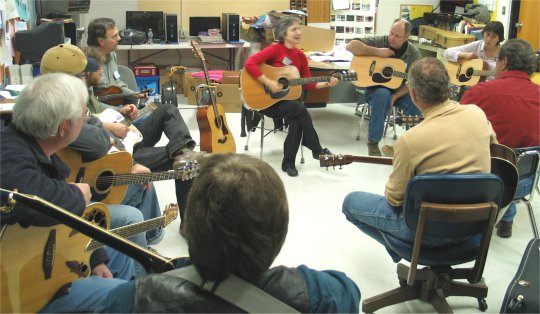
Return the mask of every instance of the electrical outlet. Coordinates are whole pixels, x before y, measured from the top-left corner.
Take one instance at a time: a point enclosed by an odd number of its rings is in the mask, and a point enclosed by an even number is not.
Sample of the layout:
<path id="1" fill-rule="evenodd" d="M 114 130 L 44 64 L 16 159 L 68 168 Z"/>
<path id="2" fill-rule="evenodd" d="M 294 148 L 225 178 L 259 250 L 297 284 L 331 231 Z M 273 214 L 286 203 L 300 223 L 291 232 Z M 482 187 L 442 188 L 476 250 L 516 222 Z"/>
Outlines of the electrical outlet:
<path id="1" fill-rule="evenodd" d="M 502 15 L 505 15 L 506 10 L 506 6 L 503 6 L 502 9 Z"/>

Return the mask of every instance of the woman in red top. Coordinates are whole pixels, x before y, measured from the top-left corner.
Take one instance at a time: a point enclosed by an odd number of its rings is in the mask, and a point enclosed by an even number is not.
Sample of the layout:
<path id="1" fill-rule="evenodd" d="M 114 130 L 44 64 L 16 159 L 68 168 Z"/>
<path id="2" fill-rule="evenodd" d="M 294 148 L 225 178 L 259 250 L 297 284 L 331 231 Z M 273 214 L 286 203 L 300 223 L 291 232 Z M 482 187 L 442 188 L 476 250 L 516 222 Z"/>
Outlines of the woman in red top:
<path id="1" fill-rule="evenodd" d="M 300 20 L 295 17 L 284 17 L 276 23 L 274 31 L 277 42 L 267 47 L 247 60 L 245 64 L 246 70 L 262 84 L 266 86 L 271 92 L 276 93 L 283 89 L 283 85 L 277 81 L 269 78 L 260 71 L 259 65 L 264 63 L 276 67 L 281 67 L 291 65 L 296 67 L 303 78 L 311 76 L 307 58 L 303 52 L 295 46 L 300 42 L 301 35 Z M 289 125 L 288 133 L 284 143 L 284 157 L 282 163 L 282 170 L 290 176 L 297 176 L 298 172 L 295 167 L 295 161 L 301 140 L 303 145 L 311 149 L 314 159 L 319 159 L 319 155 L 332 153 L 326 148 L 322 148 L 318 136 L 306 107 L 301 100 L 282 100 L 259 112 L 271 118 L 286 119 Z M 330 81 L 307 84 L 304 89 L 317 89 L 335 86 L 338 82 L 337 78 L 332 77 Z"/>

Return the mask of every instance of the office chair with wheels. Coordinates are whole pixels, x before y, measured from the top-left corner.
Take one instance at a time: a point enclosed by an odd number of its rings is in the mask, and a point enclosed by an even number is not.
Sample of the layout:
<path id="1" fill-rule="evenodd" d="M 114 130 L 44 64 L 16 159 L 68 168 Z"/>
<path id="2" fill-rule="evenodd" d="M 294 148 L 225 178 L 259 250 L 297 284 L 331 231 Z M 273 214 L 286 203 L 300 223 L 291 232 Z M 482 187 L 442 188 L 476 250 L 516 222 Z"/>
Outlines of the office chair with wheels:
<path id="1" fill-rule="evenodd" d="M 514 150 L 517 155 L 517 164 L 519 179 L 514 199 L 515 203 L 522 201 L 526 204 L 530 220 L 533 233 L 535 238 L 539 237 L 538 231 L 531 203 L 533 199 L 535 187 L 537 188 L 538 180 L 538 176 L 540 169 L 540 146 L 533 147 L 515 148 Z"/>
<path id="2" fill-rule="evenodd" d="M 438 313 L 451 313 L 452 311 L 445 299 L 449 295 L 477 297 L 480 310 L 484 311 L 488 308 L 485 300 L 488 288 L 483 281 L 482 276 L 490 241 L 503 191 L 503 182 L 498 176 L 491 174 L 423 174 L 411 179 L 406 190 L 403 208 L 404 217 L 408 226 L 416 235 L 413 244 L 382 232 L 388 251 L 410 262 L 410 267 L 400 263 L 396 266 L 400 287 L 362 301 L 362 312 L 370 313 L 387 306 L 410 300 L 418 299 L 431 303 Z M 422 239 L 427 236 L 440 238 L 456 239 L 459 243 L 438 247 L 424 245 Z M 474 260 L 474 265 L 469 268 L 454 268 L 454 266 Z M 422 269 L 417 269 L 418 264 L 428 266 Z M 465 278 L 468 282 L 455 280 Z"/>

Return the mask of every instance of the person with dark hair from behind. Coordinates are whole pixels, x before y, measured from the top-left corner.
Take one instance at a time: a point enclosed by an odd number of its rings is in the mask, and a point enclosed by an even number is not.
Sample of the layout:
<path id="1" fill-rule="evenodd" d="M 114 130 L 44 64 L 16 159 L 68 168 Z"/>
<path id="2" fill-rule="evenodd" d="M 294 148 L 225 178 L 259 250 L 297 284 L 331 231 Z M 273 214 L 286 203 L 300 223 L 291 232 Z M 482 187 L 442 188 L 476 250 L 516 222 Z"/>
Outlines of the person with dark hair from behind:
<path id="1" fill-rule="evenodd" d="M 389 234 L 404 241 L 414 243 L 415 233 L 407 226 L 402 209 L 406 189 L 410 179 L 417 175 L 429 173 L 489 173 L 491 168 L 490 155 L 490 145 L 497 142 L 494 131 L 482 110 L 475 106 L 460 106 L 457 102 L 449 100 L 449 77 L 443 62 L 431 57 L 425 57 L 414 62 L 408 73 L 408 87 L 413 101 L 422 112 L 425 118 L 421 123 L 404 133 L 397 141 L 394 147 L 393 170 L 386 184 L 384 196 L 365 192 L 353 192 L 348 194 L 344 200 L 342 210 L 347 219 L 365 233 L 386 246 L 383 233 Z M 424 236 L 423 243 L 435 247 L 460 243 L 466 239 L 443 238 L 431 236 Z M 388 251 L 396 263 L 401 258 L 392 251 Z"/>
<path id="2" fill-rule="evenodd" d="M 196 145 L 190 134 L 189 129 L 179 112 L 178 108 L 171 104 L 161 104 L 151 115 L 136 125 L 143 136 L 143 141 L 134 147 L 133 156 L 135 161 L 146 166 L 153 171 L 162 171 L 174 169 L 201 158 L 204 153 L 192 151 Z M 114 85 L 127 89 L 127 85 L 121 79 L 118 69 L 116 51 L 120 37 L 115 21 L 109 18 L 100 18 L 90 21 L 88 28 L 87 52 L 88 56 L 95 58 L 102 66 L 101 82 L 93 87 L 94 91 Z M 180 218 L 183 218 L 184 208 L 192 181 L 175 180 L 177 201 L 180 209 Z M 162 134 L 166 135 L 169 140 L 168 145 L 161 147 L 155 147 L 161 138 Z M 127 117 L 133 120 L 137 119 L 136 109 L 124 114 L 122 107 L 118 110 Z M 96 114 L 104 108 L 98 106 Z M 123 134 L 114 134 L 120 136 Z"/>
<path id="3" fill-rule="evenodd" d="M 255 78 L 272 92 L 276 93 L 284 89 L 281 83 L 268 77 L 259 69 L 259 65 L 266 64 L 274 67 L 293 66 L 297 68 L 301 78 L 311 77 L 307 58 L 303 52 L 295 47 L 300 43 L 301 35 L 300 19 L 293 17 L 284 17 L 277 22 L 274 30 L 275 36 L 278 42 L 268 46 L 261 51 L 251 56 L 245 63 L 245 69 Z M 318 135 L 315 129 L 310 115 L 304 103 L 299 100 L 282 100 L 259 112 L 274 119 L 285 119 L 289 126 L 288 133 L 284 143 L 284 155 L 282 163 L 282 170 L 292 177 L 298 176 L 298 172 L 295 166 L 296 155 L 301 144 L 312 150 L 312 156 L 318 160 L 320 155 L 332 154 L 329 150 L 321 146 Z M 335 86 L 338 82 L 338 78 L 332 77 L 329 81 L 325 82 L 312 83 L 304 86 L 306 90 L 318 89 Z"/>
<path id="4" fill-rule="evenodd" d="M 18 192 L 38 196 L 76 215 L 81 215 L 90 199 L 91 195 L 90 187 L 85 183 L 67 183 L 65 179 L 69 173 L 69 169 L 55 153 L 65 147 L 76 139 L 87 117 L 86 103 L 88 96 L 85 84 L 79 79 L 65 74 L 58 73 L 43 75 L 35 79 L 23 89 L 17 98 L 13 111 L 13 121 L 0 132 L 0 176 L 1 188 L 11 190 L 18 188 Z M 58 293 L 41 311 L 46 312 L 92 312 L 105 297 L 108 290 L 126 281 L 112 277 L 117 270 L 123 270 L 123 279 L 130 279 L 134 274 L 133 260 L 113 250 L 109 256 L 104 249 L 97 249 L 90 257 L 91 276 L 68 283 L 65 289 L 61 289 Z M 18 201 L 12 212 L 1 212 L 2 226 L 16 224 L 26 228 L 30 226 L 51 227 L 60 224 L 57 220 L 41 213 L 39 209 Z M 66 246 L 59 246 L 55 254 L 59 255 L 66 254 L 62 250 Z M 6 274 L 2 271 L 2 276 L 20 276 L 25 274 Z M 57 280 L 58 271 L 53 273 L 51 280 Z M 44 260 L 43 264 L 44 272 L 47 264 Z M 32 250 L 33 245 L 29 245 L 28 250 Z M 75 260 L 81 256 L 71 256 Z M 20 286 L 21 289 L 34 289 Z M 43 281 L 45 276 L 40 273 Z M 65 256 L 68 261 L 70 256 Z"/>
<path id="5" fill-rule="evenodd" d="M 501 42 L 504 41 L 504 27 L 502 23 L 498 21 L 491 21 L 486 24 L 482 31 L 483 39 L 479 40 L 463 45 L 449 48 L 444 51 L 444 56 L 448 61 L 453 62 L 476 59 L 480 59 L 484 61 L 488 64 L 488 71 L 495 71 L 496 62 L 500 47 Z M 490 81 L 496 77 L 490 76 L 485 79 Z"/>
<path id="6" fill-rule="evenodd" d="M 289 214 L 287 198 L 283 183 L 273 168 L 262 160 L 242 154 L 217 154 L 202 158 L 200 172 L 190 194 L 186 214 L 185 231 L 192 263 L 204 281 L 220 282 L 233 274 L 249 282 L 302 313 L 326 312 L 347 313 L 359 313 L 360 292 L 355 283 L 342 272 L 332 270 L 322 271 L 313 270 L 304 265 L 294 268 L 280 266 L 269 268 L 280 251 L 285 240 L 288 228 Z M 243 312 L 239 308 L 181 278 L 162 274 L 154 274 L 138 278 L 111 291 L 106 300 L 96 312 L 174 312 L 181 313 L 204 312 Z"/>
<path id="7" fill-rule="evenodd" d="M 491 81 L 477 84 L 464 93 L 460 101 L 463 104 L 474 104 L 482 109 L 493 126 L 499 142 L 511 148 L 540 146 L 540 86 L 531 82 L 530 76 L 533 72 L 536 57 L 529 43 L 520 39 L 512 39 L 505 42 L 500 49 L 495 67 L 496 79 Z M 496 226 L 498 236 L 505 238 L 511 237 L 513 220 L 516 214 L 516 203 L 511 203 Z M 523 191 L 527 191 L 533 183 L 533 176 L 529 180 L 521 181 L 518 185 L 516 194 L 520 195 Z"/>
<path id="8" fill-rule="evenodd" d="M 368 130 L 368 139 L 367 146 L 369 156 L 381 156 L 381 152 L 379 148 L 379 142 L 382 138 L 384 131 L 384 125 L 386 117 L 392 106 L 396 106 L 404 110 L 404 115 L 421 115 L 421 113 L 412 101 L 404 80 L 402 85 L 398 88 L 394 90 L 381 86 L 368 87 L 365 91 L 364 95 L 370 109 L 370 118 Z M 357 56 L 375 56 L 385 58 L 398 58 L 404 61 L 409 69 L 415 60 L 419 59 L 421 55 L 417 48 L 412 45 L 408 40 L 412 26 L 406 19 L 397 19 L 391 26 L 389 35 L 353 39 L 347 46 L 347 50 Z M 392 146 L 384 146 L 385 155 L 392 155 L 393 151 Z"/>

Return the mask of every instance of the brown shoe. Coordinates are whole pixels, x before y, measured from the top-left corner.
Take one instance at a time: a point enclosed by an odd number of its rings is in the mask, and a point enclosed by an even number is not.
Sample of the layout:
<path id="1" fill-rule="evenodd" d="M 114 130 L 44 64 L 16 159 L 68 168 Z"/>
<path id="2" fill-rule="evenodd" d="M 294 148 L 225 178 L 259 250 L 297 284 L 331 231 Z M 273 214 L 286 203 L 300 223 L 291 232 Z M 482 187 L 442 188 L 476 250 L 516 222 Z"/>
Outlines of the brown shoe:
<path id="1" fill-rule="evenodd" d="M 502 238 L 508 238 L 512 236 L 512 226 L 513 222 L 511 221 L 508 222 L 506 221 L 501 220 L 497 223 L 496 227 L 497 231 L 497 235 Z"/>
<path id="2" fill-rule="evenodd" d="M 381 152 L 378 145 L 378 142 L 376 142 L 368 140 L 367 144 L 368 148 L 368 155 L 371 156 L 381 156 Z"/>
<path id="3" fill-rule="evenodd" d="M 393 157 L 394 155 L 394 151 L 393 146 L 387 145 L 386 145 L 382 147 L 382 151 L 385 156 L 388 157 Z"/>
<path id="4" fill-rule="evenodd" d="M 173 163 L 173 168 L 174 170 L 178 170 L 180 168 L 187 166 L 187 165 L 196 163 L 207 153 L 205 152 L 201 152 L 189 151 L 187 152 L 176 156 Z"/>

